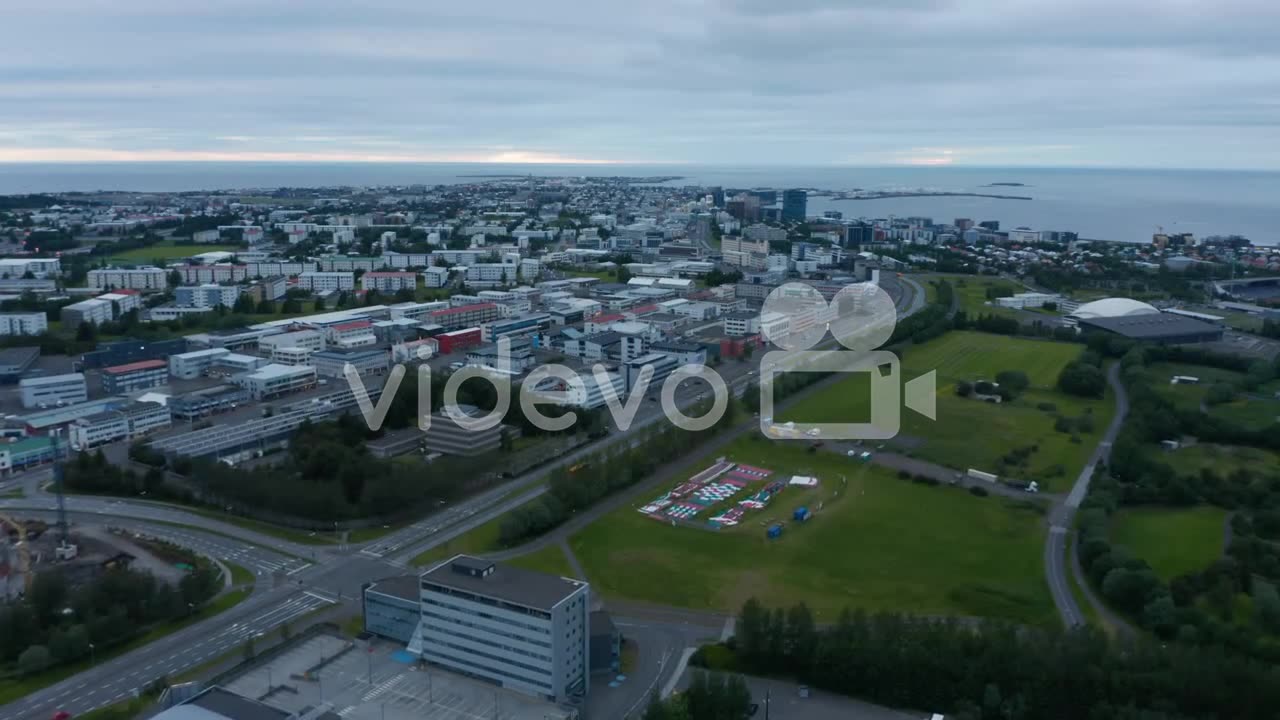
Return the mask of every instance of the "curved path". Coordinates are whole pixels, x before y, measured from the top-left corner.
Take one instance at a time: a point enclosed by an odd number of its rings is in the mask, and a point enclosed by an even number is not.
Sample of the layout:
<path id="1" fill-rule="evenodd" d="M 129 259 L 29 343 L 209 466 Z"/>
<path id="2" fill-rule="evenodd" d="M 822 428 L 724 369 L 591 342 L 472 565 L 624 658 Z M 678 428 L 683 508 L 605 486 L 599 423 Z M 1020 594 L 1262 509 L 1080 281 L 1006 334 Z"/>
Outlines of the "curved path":
<path id="1" fill-rule="evenodd" d="M 1048 534 L 1044 555 L 1046 578 L 1056 607 L 1065 625 L 1069 628 L 1086 624 L 1085 617 L 1072 592 L 1067 575 L 1071 570 L 1067 566 L 1067 543 L 1073 535 L 1072 525 L 1075 514 L 1087 494 L 1090 482 L 1097 466 L 1108 460 L 1112 446 L 1128 412 L 1128 398 L 1119 376 L 1119 363 L 1113 363 L 1107 372 L 1107 380 L 1115 395 L 1116 406 L 1113 418 L 1064 502 L 1055 505 L 1050 512 Z M 1091 602 L 1095 601 L 1081 573 L 1077 572 L 1072 574 Z M 1105 608 L 1095 602 L 1095 607 L 1103 616 L 1109 616 Z"/>

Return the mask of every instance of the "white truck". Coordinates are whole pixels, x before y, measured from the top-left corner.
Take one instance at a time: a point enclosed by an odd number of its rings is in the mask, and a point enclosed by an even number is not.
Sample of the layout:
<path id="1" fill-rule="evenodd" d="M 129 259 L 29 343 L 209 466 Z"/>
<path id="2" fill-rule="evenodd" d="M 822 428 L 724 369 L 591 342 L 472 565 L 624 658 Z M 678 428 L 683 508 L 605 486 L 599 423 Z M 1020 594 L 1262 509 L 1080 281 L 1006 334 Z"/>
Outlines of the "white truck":
<path id="1" fill-rule="evenodd" d="M 972 479 L 980 480 L 991 483 L 995 483 L 998 479 L 997 475 L 991 473 L 971 468 L 967 470 L 967 476 Z"/>

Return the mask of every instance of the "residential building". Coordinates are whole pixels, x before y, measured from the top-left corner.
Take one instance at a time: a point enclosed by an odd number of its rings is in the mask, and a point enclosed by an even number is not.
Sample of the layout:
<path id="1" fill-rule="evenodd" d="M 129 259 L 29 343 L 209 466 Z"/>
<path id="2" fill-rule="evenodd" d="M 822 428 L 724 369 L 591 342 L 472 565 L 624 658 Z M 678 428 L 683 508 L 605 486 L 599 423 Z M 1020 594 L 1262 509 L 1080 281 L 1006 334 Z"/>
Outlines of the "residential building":
<path id="1" fill-rule="evenodd" d="M 11 313 L 0 313 L 0 336 L 25 335 L 37 335 L 47 332 L 48 328 L 47 315 L 43 312 L 13 312 Z"/>
<path id="2" fill-rule="evenodd" d="M 328 326 L 324 330 L 328 344 L 338 348 L 346 349 L 376 345 L 377 340 L 372 321 L 365 319 L 360 319 Z"/>
<path id="3" fill-rule="evenodd" d="M 102 369 L 102 383 L 103 391 L 109 394 L 124 394 L 165 384 L 169 376 L 168 363 L 164 360 L 157 359 L 153 360 L 146 360 Z"/>
<path id="4" fill-rule="evenodd" d="M 403 289 L 412 291 L 416 289 L 417 274 L 413 272 L 383 271 L 365 272 L 360 279 L 362 289 L 366 291 L 373 290 L 381 292 L 395 292 Z"/>
<path id="5" fill-rule="evenodd" d="M 138 268 L 115 268 L 95 269 L 88 271 L 88 286 L 99 290 L 118 289 L 154 290 L 161 291 L 167 289 L 168 283 L 167 273 L 164 269 L 155 267 L 142 267 Z"/>
<path id="6" fill-rule="evenodd" d="M 0 277 L 7 278 L 22 278 L 28 271 L 37 278 L 44 278 L 56 276 L 61 274 L 60 260 L 56 258 L 1 258 L 0 263 Z"/>
<path id="7" fill-rule="evenodd" d="M 311 353 L 310 362 L 318 376 L 325 377 L 339 378 L 344 376 L 346 365 L 352 365 L 360 376 L 387 374 L 389 367 L 389 356 L 386 350 L 327 350 Z"/>
<path id="8" fill-rule="evenodd" d="M 182 286 L 175 288 L 174 293 L 176 305 L 183 308 L 215 308 L 219 306 L 230 307 L 234 305 L 240 293 L 240 288 L 232 285 L 203 284 L 198 286 Z"/>
<path id="9" fill-rule="evenodd" d="M 346 291 L 353 290 L 355 286 L 355 277 L 353 272 L 304 272 L 299 275 L 299 287 L 313 292 L 319 292 L 332 290 L 337 291 Z"/>
<path id="10" fill-rule="evenodd" d="M 422 273 L 425 287 L 430 288 L 443 288 L 448 284 L 450 271 L 447 267 L 431 266 L 424 269 Z"/>
<path id="11" fill-rule="evenodd" d="M 423 573 L 421 577 L 422 619 L 407 648 L 430 664 L 497 683 L 503 687 L 561 703 L 584 696 L 589 691 L 590 627 L 590 595 L 587 583 L 473 557 L 460 555 Z"/>
<path id="12" fill-rule="evenodd" d="M 87 388 L 84 373 L 70 373 L 65 374 L 22 379 L 19 383 L 22 406 L 26 408 L 48 407 L 80 403 L 88 400 Z"/>
<path id="13" fill-rule="evenodd" d="M 237 379 L 239 384 L 246 389 L 252 398 L 256 400 L 268 399 L 299 391 L 315 386 L 317 378 L 315 368 L 307 365 L 292 366 L 277 364 L 269 364 Z"/>
<path id="14" fill-rule="evenodd" d="M 226 263 L 216 263 L 214 264 L 188 265 L 175 268 L 182 277 L 184 284 L 194 284 L 236 282 L 244 281 L 250 277 L 247 266 L 243 264 L 233 265 Z"/>
<path id="15" fill-rule="evenodd" d="M 141 306 L 141 301 L 137 290 L 120 290 L 64 306 L 61 310 L 60 317 L 64 327 L 74 328 L 85 322 L 96 325 L 116 320 L 125 314 Z"/>

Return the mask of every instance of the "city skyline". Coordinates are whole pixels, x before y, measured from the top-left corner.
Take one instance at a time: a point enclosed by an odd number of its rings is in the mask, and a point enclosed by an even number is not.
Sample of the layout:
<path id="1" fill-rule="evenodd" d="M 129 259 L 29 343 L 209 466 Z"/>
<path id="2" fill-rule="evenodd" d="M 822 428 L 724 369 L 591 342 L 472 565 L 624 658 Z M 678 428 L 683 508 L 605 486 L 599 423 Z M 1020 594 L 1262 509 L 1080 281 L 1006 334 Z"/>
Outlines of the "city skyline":
<path id="1" fill-rule="evenodd" d="M 236 0 L 189 8 L 148 1 L 119 6 L 60 0 L 9 9 L 10 51 L 0 62 L 0 162 L 173 161 L 591 163 L 657 164 L 1055 166 L 1269 169 L 1280 166 L 1279 61 L 1270 42 L 1280 9 L 1260 1 L 1158 3 L 1151 0 L 1052 2 L 1029 7 L 997 0 L 956 3 L 941 0 L 771 3 L 668 0 L 642 6 L 561 1 L 533 6 L 507 2 L 427 8 L 391 1 L 357 7 L 328 1 L 301 8 L 265 8 Z"/>

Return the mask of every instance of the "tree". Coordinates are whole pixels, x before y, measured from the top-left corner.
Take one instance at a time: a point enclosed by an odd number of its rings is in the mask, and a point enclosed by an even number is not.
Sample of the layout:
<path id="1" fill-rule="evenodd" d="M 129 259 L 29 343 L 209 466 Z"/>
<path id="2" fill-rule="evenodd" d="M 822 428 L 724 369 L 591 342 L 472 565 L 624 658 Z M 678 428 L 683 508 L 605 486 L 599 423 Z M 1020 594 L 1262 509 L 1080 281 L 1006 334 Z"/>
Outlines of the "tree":
<path id="1" fill-rule="evenodd" d="M 1280 633 L 1280 595 L 1273 584 L 1256 579 L 1253 583 L 1253 594 L 1255 618 L 1259 625 L 1272 633 Z"/>
<path id="2" fill-rule="evenodd" d="M 1235 398 L 1236 392 L 1235 387 L 1229 383 L 1216 383 L 1209 387 L 1205 394 L 1205 402 L 1209 405 L 1218 405 L 1231 402 Z"/>
<path id="3" fill-rule="evenodd" d="M 167 283 L 169 287 L 176 287 L 181 285 L 184 280 L 180 271 L 174 268 L 167 276 Z"/>
<path id="4" fill-rule="evenodd" d="M 22 652 L 18 660 L 19 666 L 24 674 L 34 674 L 48 668 L 52 661 L 52 657 L 48 648 L 42 645 L 32 645 Z"/>
<path id="5" fill-rule="evenodd" d="M 237 298 L 232 307 L 232 312 L 236 314 L 252 314 L 254 310 L 254 302 L 251 296 L 246 293 L 241 293 Z"/>
<path id="6" fill-rule="evenodd" d="M 1000 386 L 1002 394 L 1007 391 L 1010 395 L 1008 399 L 1018 396 L 1030 386 L 1030 381 L 1025 371 L 1016 370 L 1006 370 L 999 372 L 996 376 L 996 381 Z"/>
<path id="7" fill-rule="evenodd" d="M 955 389 L 956 394 L 961 397 L 969 397 L 973 391 L 973 387 L 972 383 L 965 381 L 961 381 L 956 384 Z"/>
<path id="8" fill-rule="evenodd" d="M 96 340 L 96 327 L 91 323 L 83 320 L 77 327 L 75 338 L 77 342 L 92 342 Z"/>
<path id="9" fill-rule="evenodd" d="M 1083 397 L 1101 398 L 1105 393 L 1106 379 L 1102 372 L 1096 365 L 1082 361 L 1075 361 L 1064 367 L 1059 376 L 1057 384 L 1060 390 L 1068 394 Z"/>

